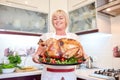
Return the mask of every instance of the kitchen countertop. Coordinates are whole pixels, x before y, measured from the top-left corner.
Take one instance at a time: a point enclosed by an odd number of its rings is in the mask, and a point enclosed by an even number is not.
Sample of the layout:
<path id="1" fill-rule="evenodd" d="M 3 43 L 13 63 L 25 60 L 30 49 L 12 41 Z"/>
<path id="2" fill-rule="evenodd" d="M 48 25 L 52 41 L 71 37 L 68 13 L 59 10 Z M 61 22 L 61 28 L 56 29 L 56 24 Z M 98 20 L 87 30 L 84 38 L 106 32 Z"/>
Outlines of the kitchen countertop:
<path id="1" fill-rule="evenodd" d="M 5 74 L 0 74 L 0 79 L 6 78 L 19 77 L 25 76 L 38 75 L 42 73 L 42 70 L 38 70 L 34 71 L 24 72 L 17 72 Z"/>
<path id="2" fill-rule="evenodd" d="M 99 70 L 97 69 L 89 69 L 85 68 L 87 69 L 76 69 L 76 72 L 75 72 L 78 78 L 81 78 L 87 80 L 104 80 L 106 79 L 102 79 L 89 76 L 91 74 L 96 70 Z M 42 73 L 42 70 L 35 70 L 37 71 L 25 72 L 17 72 L 6 74 L 0 74 L 0 79 L 6 78 L 19 77 L 25 76 L 38 75 Z"/>
<path id="3" fill-rule="evenodd" d="M 77 77 L 80 78 L 87 80 L 107 80 L 105 79 L 99 78 L 90 76 L 90 74 L 91 74 L 95 73 L 93 72 L 100 69 L 96 68 L 92 68 L 92 69 L 85 68 L 81 68 L 83 69 L 77 69 L 76 72 Z"/>

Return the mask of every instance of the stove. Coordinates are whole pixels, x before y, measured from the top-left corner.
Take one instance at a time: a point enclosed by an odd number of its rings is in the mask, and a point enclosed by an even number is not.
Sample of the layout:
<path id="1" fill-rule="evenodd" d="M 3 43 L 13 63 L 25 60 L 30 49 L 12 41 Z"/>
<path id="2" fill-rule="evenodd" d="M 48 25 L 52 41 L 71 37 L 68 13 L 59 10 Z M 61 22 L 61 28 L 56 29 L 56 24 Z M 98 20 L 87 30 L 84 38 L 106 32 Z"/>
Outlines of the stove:
<path id="1" fill-rule="evenodd" d="M 94 71 L 94 73 L 89 76 L 91 76 L 105 79 L 110 80 L 120 80 L 120 69 L 104 69 L 100 70 Z"/>

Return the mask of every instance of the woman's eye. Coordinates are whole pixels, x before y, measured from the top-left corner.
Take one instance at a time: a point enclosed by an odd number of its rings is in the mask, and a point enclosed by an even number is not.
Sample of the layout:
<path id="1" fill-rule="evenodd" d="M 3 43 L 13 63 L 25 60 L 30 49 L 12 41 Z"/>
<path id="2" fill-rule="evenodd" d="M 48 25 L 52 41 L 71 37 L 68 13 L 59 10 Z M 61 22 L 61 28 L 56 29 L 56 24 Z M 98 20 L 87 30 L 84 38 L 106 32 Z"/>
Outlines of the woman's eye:
<path id="1" fill-rule="evenodd" d="M 57 20 L 55 17 L 53 20 Z"/>
<path id="2" fill-rule="evenodd" d="M 62 17 L 59 19 L 64 19 Z"/>
<path id="3" fill-rule="evenodd" d="M 60 20 L 65 19 L 63 17 L 59 17 L 57 18 L 53 18 L 53 20 Z"/>

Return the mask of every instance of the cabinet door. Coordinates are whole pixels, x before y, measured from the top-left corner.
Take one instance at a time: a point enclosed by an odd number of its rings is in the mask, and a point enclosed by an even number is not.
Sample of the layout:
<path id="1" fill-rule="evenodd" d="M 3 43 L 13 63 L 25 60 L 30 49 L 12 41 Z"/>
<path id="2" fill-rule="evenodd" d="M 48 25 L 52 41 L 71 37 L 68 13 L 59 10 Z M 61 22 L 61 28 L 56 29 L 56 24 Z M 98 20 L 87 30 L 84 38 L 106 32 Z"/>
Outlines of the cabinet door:
<path id="1" fill-rule="evenodd" d="M 41 75 L 35 75 L 31 76 L 27 76 L 19 77 L 10 78 L 0 79 L 1 80 L 41 80 Z"/>
<path id="2" fill-rule="evenodd" d="M 36 76 L 32 76 L 28 79 L 26 80 L 41 80 L 41 75 L 34 75 Z"/>
<path id="3" fill-rule="evenodd" d="M 0 0 L 0 24 L 1 22 L 0 27 L 0 33 L 11 34 L 26 35 L 39 36 L 43 33 L 49 32 L 48 31 L 48 21 L 49 15 L 48 17 L 49 11 L 49 0 Z"/>
<path id="4" fill-rule="evenodd" d="M 0 0 L 0 2 L 1 4 L 13 7 L 24 9 L 34 11 L 40 12 L 39 11 L 43 13 L 49 13 L 49 0 Z M 43 6 L 43 4 L 44 4 L 44 5 Z"/>
<path id="5" fill-rule="evenodd" d="M 71 3 L 75 3 L 71 0 L 67 0 L 69 1 L 68 7 L 69 5 L 69 16 L 70 22 L 69 29 L 67 29 L 71 32 L 78 34 L 78 35 L 81 34 L 90 33 L 99 31 L 98 30 L 98 29 L 96 25 L 96 13 L 95 2 L 89 3 L 90 4 L 87 3 L 88 5 L 83 6 L 79 7 L 76 5 L 74 5 Z M 77 6 L 77 8 L 72 10 L 70 9 L 72 9 L 71 6 L 72 5 L 73 5 L 72 7 L 75 6 L 73 7 Z M 79 4 L 83 2 L 79 2 L 77 3 L 76 1 L 76 4 Z M 81 0 L 83 1 L 85 1 L 85 0 Z M 80 0 L 78 0 L 80 1 L 82 1 Z M 86 3 L 86 2 L 88 1 L 84 2 Z"/>

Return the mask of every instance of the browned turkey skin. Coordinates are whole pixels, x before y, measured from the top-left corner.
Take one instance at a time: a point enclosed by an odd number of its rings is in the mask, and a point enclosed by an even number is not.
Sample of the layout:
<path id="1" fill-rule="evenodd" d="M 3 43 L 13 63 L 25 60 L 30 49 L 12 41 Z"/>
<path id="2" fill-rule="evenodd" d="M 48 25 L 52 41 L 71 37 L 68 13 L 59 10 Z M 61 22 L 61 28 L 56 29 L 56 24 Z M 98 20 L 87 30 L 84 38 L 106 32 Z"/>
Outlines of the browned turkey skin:
<path id="1" fill-rule="evenodd" d="M 63 53 L 63 57 L 65 58 L 69 58 L 74 56 L 75 57 L 80 58 L 78 57 L 83 57 L 83 49 L 80 43 L 77 41 L 73 39 L 63 38 L 62 38 L 58 40 L 60 45 L 61 52 Z"/>
<path id="2" fill-rule="evenodd" d="M 51 39 L 48 39 L 45 41 L 40 40 L 39 43 L 39 45 L 43 47 L 43 49 L 44 50 L 40 51 L 40 56 L 48 56 L 54 58 L 63 58 L 61 57 L 66 58 L 70 58 L 74 56 L 74 57 L 78 58 L 83 57 L 83 53 L 84 55 L 83 50 L 83 49 L 80 43 L 77 41 L 73 39 L 66 38 L 62 38 L 58 40 L 53 38 L 49 38 Z"/>

